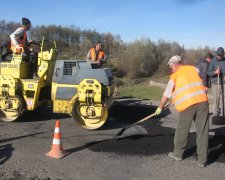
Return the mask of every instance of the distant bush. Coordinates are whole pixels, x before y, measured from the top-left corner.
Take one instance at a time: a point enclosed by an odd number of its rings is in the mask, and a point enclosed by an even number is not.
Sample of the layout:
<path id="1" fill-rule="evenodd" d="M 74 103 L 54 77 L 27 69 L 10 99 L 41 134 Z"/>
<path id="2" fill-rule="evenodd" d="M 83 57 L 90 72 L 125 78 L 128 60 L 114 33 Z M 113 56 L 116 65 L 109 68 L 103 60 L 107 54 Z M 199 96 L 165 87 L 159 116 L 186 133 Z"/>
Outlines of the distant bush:
<path id="1" fill-rule="evenodd" d="M 115 78 L 115 83 L 116 87 L 124 86 L 125 83 L 124 82 L 121 78 Z"/>

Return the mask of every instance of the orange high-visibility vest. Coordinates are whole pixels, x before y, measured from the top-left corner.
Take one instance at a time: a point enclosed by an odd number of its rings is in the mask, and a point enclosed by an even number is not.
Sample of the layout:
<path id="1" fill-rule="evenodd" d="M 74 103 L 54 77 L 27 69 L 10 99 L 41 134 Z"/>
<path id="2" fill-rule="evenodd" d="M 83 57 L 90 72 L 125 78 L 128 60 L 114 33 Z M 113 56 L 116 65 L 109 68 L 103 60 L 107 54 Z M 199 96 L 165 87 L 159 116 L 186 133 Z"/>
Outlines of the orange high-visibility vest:
<path id="1" fill-rule="evenodd" d="M 23 37 L 21 40 L 19 40 L 17 47 L 24 47 L 25 45 L 26 40 L 27 42 L 27 36 L 26 32 L 24 32 Z M 16 47 L 14 46 L 12 42 L 11 41 L 11 45 L 10 49 L 14 52 Z M 18 49 L 18 51 L 21 51 L 21 49 Z"/>
<path id="2" fill-rule="evenodd" d="M 105 54 L 104 51 L 100 50 L 98 53 L 98 56 L 96 51 L 95 48 L 91 48 L 90 51 L 91 60 L 94 62 L 96 61 L 100 61 L 100 60 L 105 58 Z"/>
<path id="3" fill-rule="evenodd" d="M 192 105 L 203 102 L 208 101 L 208 100 L 203 82 L 201 78 L 200 78 L 196 69 L 194 66 L 190 66 L 186 65 L 185 66 L 181 66 L 175 73 L 170 76 L 171 80 L 175 83 L 174 89 L 172 95 L 172 100 L 178 112 L 180 112 L 184 110 Z"/>

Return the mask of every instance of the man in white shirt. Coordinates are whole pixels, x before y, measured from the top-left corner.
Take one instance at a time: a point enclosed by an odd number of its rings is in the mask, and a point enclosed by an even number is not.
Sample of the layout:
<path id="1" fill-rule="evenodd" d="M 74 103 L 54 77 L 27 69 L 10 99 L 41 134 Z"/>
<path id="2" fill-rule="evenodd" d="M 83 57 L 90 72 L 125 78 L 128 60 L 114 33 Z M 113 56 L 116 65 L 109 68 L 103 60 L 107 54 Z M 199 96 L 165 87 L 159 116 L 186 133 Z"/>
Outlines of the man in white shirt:
<path id="1" fill-rule="evenodd" d="M 29 31 L 31 27 L 31 23 L 29 19 L 23 17 L 22 20 L 22 26 L 17 29 L 10 35 L 11 43 L 11 48 L 12 52 L 17 53 L 24 53 L 25 57 L 28 55 L 31 57 L 31 55 L 27 48 L 28 48 L 29 43 L 32 42 L 29 37 L 27 32 Z M 38 80 L 39 79 L 40 79 L 37 73 L 37 68 L 38 70 L 37 63 L 37 56 L 36 53 L 34 57 L 34 55 L 28 60 L 30 61 L 33 75 L 33 78 Z M 22 52 L 23 49 L 26 52 Z"/>
<path id="2" fill-rule="evenodd" d="M 31 26 L 31 24 L 30 20 L 26 18 L 22 18 L 22 26 L 17 29 L 10 35 L 11 43 L 11 47 L 10 49 L 14 52 L 16 47 L 21 47 L 26 48 L 27 43 L 29 40 L 28 36 L 27 35 L 27 31 L 29 31 Z"/>

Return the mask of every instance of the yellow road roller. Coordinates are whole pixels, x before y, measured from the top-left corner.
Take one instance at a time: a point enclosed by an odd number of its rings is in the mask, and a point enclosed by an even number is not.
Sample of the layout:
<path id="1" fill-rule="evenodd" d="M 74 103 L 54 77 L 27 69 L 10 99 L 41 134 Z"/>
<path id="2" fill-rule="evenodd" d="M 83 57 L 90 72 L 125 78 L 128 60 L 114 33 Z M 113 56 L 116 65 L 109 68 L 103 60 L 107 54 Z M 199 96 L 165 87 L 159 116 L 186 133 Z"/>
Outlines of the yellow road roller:
<path id="1" fill-rule="evenodd" d="M 0 119 L 3 121 L 14 121 L 21 119 L 24 111 L 32 111 L 42 106 L 52 106 L 54 113 L 63 113 L 71 115 L 77 123 L 77 124 L 86 129 L 93 130 L 102 127 L 107 120 L 109 107 L 110 107 L 113 101 L 113 95 L 115 87 L 112 71 L 108 68 L 99 68 L 98 64 L 93 63 L 80 60 L 56 60 L 57 56 L 56 45 L 45 51 L 43 39 L 37 58 L 38 67 L 37 72 L 39 79 L 32 79 L 31 64 L 27 54 L 25 58 L 23 53 L 19 54 L 12 54 L 12 61 L 2 62 L 0 64 Z"/>

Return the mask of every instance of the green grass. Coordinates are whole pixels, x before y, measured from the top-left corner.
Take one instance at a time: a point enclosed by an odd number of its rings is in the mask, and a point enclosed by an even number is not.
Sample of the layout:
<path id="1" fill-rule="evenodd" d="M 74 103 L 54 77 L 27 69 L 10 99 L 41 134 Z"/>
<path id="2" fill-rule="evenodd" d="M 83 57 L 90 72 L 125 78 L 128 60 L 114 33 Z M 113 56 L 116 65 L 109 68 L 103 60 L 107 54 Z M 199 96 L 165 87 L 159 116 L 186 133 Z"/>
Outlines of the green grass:
<path id="1" fill-rule="evenodd" d="M 122 87 L 118 88 L 118 92 L 116 93 L 121 97 L 125 97 L 123 96 L 130 97 L 134 97 L 142 99 L 160 100 L 163 94 L 164 90 L 163 88 L 154 86 L 150 87 L 145 86 L 141 85 L 135 85 L 137 86 Z"/>

